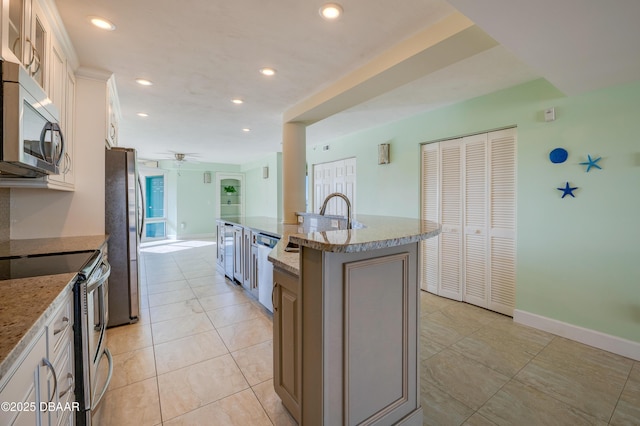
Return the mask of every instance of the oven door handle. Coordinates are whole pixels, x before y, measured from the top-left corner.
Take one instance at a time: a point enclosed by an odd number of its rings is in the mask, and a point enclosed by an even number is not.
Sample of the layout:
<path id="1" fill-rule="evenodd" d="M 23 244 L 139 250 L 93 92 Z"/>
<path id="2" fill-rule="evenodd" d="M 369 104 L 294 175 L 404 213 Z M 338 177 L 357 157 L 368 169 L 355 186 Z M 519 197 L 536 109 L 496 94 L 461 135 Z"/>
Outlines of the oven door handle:
<path id="1" fill-rule="evenodd" d="M 96 279 L 92 278 L 87 284 L 87 293 L 89 293 L 99 286 L 103 285 L 108 278 L 110 274 L 111 268 L 110 264 L 105 260 L 102 260 L 102 263 L 100 267 L 101 273 Z"/>
<path id="2" fill-rule="evenodd" d="M 91 411 L 95 410 L 101 401 L 106 392 L 111 380 L 113 373 L 113 359 L 111 354 L 107 347 L 103 352 L 102 356 L 106 356 L 108 361 L 108 374 L 103 388 L 98 398 L 97 397 L 91 405 Z M 95 388 L 93 393 L 95 396 Z"/>

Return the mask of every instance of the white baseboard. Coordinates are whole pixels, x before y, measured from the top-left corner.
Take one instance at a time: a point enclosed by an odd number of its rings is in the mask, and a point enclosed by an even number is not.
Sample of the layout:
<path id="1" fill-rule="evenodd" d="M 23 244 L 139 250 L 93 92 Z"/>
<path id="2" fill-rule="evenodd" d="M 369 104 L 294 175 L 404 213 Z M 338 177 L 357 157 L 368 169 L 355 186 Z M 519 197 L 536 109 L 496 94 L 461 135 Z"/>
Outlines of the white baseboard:
<path id="1" fill-rule="evenodd" d="M 636 342 L 578 326 L 524 311 L 515 309 L 513 318 L 514 322 L 525 325 L 582 343 L 610 352 L 636 360 L 640 362 L 640 342 Z"/>

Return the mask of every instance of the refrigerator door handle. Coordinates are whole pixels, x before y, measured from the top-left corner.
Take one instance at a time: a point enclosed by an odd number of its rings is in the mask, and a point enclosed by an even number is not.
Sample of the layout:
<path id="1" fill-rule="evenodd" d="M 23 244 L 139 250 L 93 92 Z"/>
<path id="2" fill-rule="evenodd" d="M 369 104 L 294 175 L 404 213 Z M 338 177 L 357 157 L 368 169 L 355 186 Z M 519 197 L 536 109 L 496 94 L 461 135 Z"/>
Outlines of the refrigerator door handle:
<path id="1" fill-rule="evenodd" d="M 140 207 L 142 212 L 141 213 L 141 220 L 139 224 L 139 228 L 138 231 L 140 240 L 142 240 L 143 233 L 143 229 L 145 224 L 146 219 L 145 214 L 145 206 L 144 195 L 140 178 L 140 176 L 138 176 L 138 189 L 140 193 L 141 206 Z"/>

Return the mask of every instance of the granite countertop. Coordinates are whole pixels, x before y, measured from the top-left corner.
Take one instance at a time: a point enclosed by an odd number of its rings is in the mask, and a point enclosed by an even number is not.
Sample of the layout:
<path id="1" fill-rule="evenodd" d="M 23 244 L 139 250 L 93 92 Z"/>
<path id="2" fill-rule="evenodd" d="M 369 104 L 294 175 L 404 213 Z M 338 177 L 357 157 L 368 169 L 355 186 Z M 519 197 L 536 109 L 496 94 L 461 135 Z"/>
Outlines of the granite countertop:
<path id="1" fill-rule="evenodd" d="M 365 226 L 361 228 L 348 230 L 335 229 L 324 231 L 305 232 L 305 227 L 300 225 L 284 225 L 278 219 L 263 217 L 229 217 L 217 219 L 228 223 L 237 224 L 257 231 L 261 231 L 282 237 L 280 241 L 269 254 L 268 259 L 275 265 L 295 275 L 299 275 L 299 253 L 284 251 L 288 241 L 307 247 L 323 251 L 348 253 L 366 251 L 407 244 L 436 236 L 440 233 L 440 225 L 434 222 L 417 219 L 398 217 L 366 215 L 359 215 L 353 218 L 355 223 Z"/>
<path id="2" fill-rule="evenodd" d="M 70 289 L 77 274 L 73 273 L 0 281 L 0 381 L 5 376 L 32 340 L 44 326 L 51 316 L 66 299 L 67 295 L 66 289 Z"/>
<path id="3" fill-rule="evenodd" d="M 294 274 L 299 276 L 299 254 L 284 251 L 288 241 L 318 250 L 341 253 L 360 252 L 407 244 L 436 236 L 440 233 L 440 225 L 434 222 L 408 218 L 382 216 L 360 215 L 355 218 L 365 228 L 346 230 L 336 230 L 301 233 L 292 232 L 282 239 L 269 255 L 269 259 L 274 265 L 282 268 Z"/>
<path id="4" fill-rule="evenodd" d="M 4 241 L 0 242 L 0 258 L 5 257 L 16 257 L 32 255 L 74 252 L 96 250 L 109 238 L 105 235 L 94 235 L 90 236 L 65 237 L 53 238 L 42 238 Z"/>
<path id="5" fill-rule="evenodd" d="M 296 225 L 287 225 L 282 223 L 279 219 L 268 217 L 260 217 L 256 216 L 254 217 L 225 217 L 217 219 L 217 220 L 228 223 L 240 225 L 253 230 L 280 237 L 282 238 L 284 235 L 298 229 Z"/>
<path id="6" fill-rule="evenodd" d="M 0 380 L 4 377 L 32 340 L 66 299 L 77 273 L 62 274 L 7 280 L 0 280 Z M 108 235 L 88 236 L 0 241 L 0 257 L 19 257 L 24 256 L 97 250 L 108 239 Z"/>

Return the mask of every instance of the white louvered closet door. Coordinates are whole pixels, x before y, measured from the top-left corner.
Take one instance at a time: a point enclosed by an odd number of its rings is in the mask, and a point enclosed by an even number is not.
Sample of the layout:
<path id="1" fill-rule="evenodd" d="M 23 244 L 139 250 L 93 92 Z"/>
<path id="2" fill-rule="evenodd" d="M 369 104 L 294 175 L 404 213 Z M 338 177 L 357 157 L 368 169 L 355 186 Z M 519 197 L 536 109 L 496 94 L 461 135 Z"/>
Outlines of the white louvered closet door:
<path id="1" fill-rule="evenodd" d="M 464 178 L 464 293 L 463 300 L 482 307 L 488 308 L 488 273 L 487 256 L 488 250 L 487 227 L 487 171 L 488 167 L 487 154 L 487 133 L 463 138 Z"/>
<path id="2" fill-rule="evenodd" d="M 515 305 L 516 259 L 516 211 L 516 129 L 508 129 L 499 131 L 488 133 L 488 144 L 490 163 L 490 198 L 489 215 L 490 219 L 489 242 L 489 263 L 490 279 L 488 308 L 495 311 L 512 316 Z"/>
<path id="3" fill-rule="evenodd" d="M 422 243 L 422 288 L 441 296 L 464 301 L 511 316 L 515 307 L 516 199 L 516 129 L 512 128 L 453 140 L 424 145 L 422 149 L 422 218 L 440 223 L 442 227 L 441 234 Z"/>
<path id="4" fill-rule="evenodd" d="M 440 277 L 438 291 L 439 295 L 461 301 L 463 293 L 461 267 L 462 249 L 462 184 L 461 161 L 461 139 L 440 142 L 440 161 L 439 165 L 441 190 L 440 202 L 440 221 L 442 229 L 439 239 L 439 249 L 440 253 L 439 264 Z"/>
<path id="5" fill-rule="evenodd" d="M 439 200 L 440 189 L 439 174 L 439 143 L 423 145 L 422 150 L 422 195 L 421 202 L 422 206 L 421 219 L 440 223 L 439 210 L 440 201 Z M 421 241 L 422 258 L 421 263 L 421 289 L 434 293 L 438 293 L 439 271 L 439 236 Z"/>

